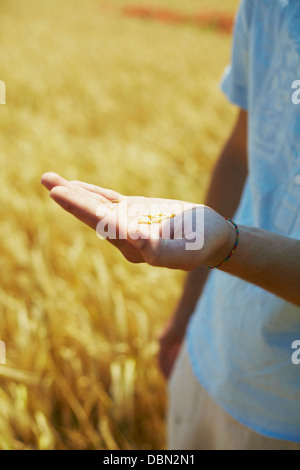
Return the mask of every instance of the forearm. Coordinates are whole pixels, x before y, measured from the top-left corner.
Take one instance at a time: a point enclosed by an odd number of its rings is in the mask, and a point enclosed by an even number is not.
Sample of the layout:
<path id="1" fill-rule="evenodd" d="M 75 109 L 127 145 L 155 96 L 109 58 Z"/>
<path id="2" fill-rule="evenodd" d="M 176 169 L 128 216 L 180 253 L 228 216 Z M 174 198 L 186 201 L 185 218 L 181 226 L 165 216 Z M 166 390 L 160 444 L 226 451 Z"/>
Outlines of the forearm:
<path id="1" fill-rule="evenodd" d="M 286 237 L 281 236 L 267 231 L 256 228 L 242 226 L 238 228 L 240 232 L 238 246 L 233 255 L 229 260 L 220 267 L 221 270 L 261 287 L 266 290 L 288 301 L 300 306 L 300 241 Z"/>

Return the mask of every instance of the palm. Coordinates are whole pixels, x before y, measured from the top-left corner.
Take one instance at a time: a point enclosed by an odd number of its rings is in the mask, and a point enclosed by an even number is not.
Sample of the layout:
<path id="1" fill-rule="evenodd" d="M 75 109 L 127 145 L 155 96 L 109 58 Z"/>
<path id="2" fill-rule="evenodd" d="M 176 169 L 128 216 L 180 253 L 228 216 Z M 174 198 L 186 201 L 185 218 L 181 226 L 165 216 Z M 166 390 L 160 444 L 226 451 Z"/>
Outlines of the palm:
<path id="1" fill-rule="evenodd" d="M 224 243 L 224 237 L 221 230 L 224 226 L 223 218 L 207 207 L 176 200 L 135 196 L 126 197 L 114 191 L 85 183 L 81 182 L 70 182 L 53 173 L 46 173 L 42 178 L 42 183 L 50 192 L 51 197 L 62 207 L 83 222 L 98 232 L 99 223 L 106 221 L 114 228 L 115 237 L 108 236 L 109 242 L 116 246 L 128 260 L 135 263 L 146 262 L 152 265 L 189 270 L 194 268 L 205 260 Z M 195 232 L 195 215 L 203 214 L 205 210 L 205 235 L 208 243 L 198 249 L 186 249 L 187 245 Z M 163 213 L 176 214 L 175 216 L 154 224 L 149 225 L 141 219 L 151 213 L 159 214 Z M 140 242 L 142 238 L 145 242 L 142 249 Z M 204 228 L 203 223 L 199 230 L 203 232 Z M 185 227 L 183 231 L 183 219 Z"/>

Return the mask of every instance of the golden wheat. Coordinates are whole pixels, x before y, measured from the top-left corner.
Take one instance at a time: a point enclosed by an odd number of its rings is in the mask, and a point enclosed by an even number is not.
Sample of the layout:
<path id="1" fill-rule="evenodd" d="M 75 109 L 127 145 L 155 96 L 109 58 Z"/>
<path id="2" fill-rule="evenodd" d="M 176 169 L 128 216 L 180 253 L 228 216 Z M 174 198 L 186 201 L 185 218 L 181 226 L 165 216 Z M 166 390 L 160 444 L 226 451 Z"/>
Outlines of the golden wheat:
<path id="1" fill-rule="evenodd" d="M 6 365 L 0 365 L 0 449 L 163 449 L 165 445 L 164 423 L 166 400 L 164 383 L 156 364 L 157 336 L 180 294 L 183 273 L 140 265 L 130 265 L 108 244 L 99 241 L 94 233 L 57 207 L 49 198 L 39 181 L 44 172 L 54 170 L 69 179 L 78 179 L 117 190 L 124 194 L 163 197 L 201 202 L 208 183 L 210 171 L 235 114 L 218 89 L 220 75 L 230 56 L 230 37 L 182 25 L 167 25 L 120 17 L 117 9 L 125 1 L 104 4 L 95 0 L 61 2 L 57 0 L 3 0 L 1 4 L 0 78 L 7 86 L 6 105 L 0 105 L 0 164 L 1 235 L 0 338 L 6 345 Z M 167 0 L 166 6 L 193 11 L 207 5 L 224 7 L 222 2 Z M 233 0 L 225 4 L 233 9 L 237 2 Z"/>

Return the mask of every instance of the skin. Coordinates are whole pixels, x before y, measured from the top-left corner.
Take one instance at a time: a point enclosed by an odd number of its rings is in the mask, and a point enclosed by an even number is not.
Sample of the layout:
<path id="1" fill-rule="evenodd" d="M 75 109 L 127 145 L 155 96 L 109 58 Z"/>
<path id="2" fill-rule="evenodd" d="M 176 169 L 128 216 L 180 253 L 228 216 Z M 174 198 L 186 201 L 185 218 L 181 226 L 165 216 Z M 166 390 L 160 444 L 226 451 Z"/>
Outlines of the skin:
<path id="1" fill-rule="evenodd" d="M 111 190 L 76 181 L 70 182 L 55 173 L 47 173 L 42 176 L 41 182 L 50 192 L 50 197 L 68 212 L 94 230 L 104 217 L 115 230 L 117 238 L 108 240 L 130 261 L 136 263 L 145 262 L 150 265 L 190 271 L 178 306 L 160 339 L 160 347 L 159 361 L 161 369 L 165 376 L 169 377 L 182 342 L 187 324 L 207 278 L 208 271 L 203 265 L 218 266 L 228 255 L 236 243 L 236 231 L 233 225 L 223 217 L 231 216 L 238 204 L 247 173 L 247 112 L 240 111 L 236 124 L 222 152 L 214 172 L 205 205 L 156 198 L 128 197 Z M 281 236 L 259 229 L 239 225 L 240 233 L 238 247 L 231 258 L 219 268 L 224 271 L 257 285 L 286 300 L 300 306 L 300 241 Z M 171 208 L 174 203 L 181 204 L 181 213 L 152 227 L 150 236 L 146 225 L 135 223 L 136 218 L 141 215 L 153 204 L 160 204 Z M 201 249 L 187 250 L 186 245 L 190 232 L 182 232 L 182 213 L 192 228 L 193 217 L 204 209 L 204 234 L 204 244 Z M 169 232 L 169 238 L 162 237 L 163 231 L 167 228 Z M 117 211 L 115 204 L 115 200 L 119 201 Z M 129 213 L 134 210 L 134 216 Z"/>

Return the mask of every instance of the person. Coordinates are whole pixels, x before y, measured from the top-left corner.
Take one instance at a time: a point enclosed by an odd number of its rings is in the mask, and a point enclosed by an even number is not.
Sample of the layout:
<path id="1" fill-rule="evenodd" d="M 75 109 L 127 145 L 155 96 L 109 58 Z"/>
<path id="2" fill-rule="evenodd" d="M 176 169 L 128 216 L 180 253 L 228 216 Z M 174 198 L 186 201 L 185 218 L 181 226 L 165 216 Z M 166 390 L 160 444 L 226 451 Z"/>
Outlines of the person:
<path id="1" fill-rule="evenodd" d="M 295 347 L 300 339 L 300 140 L 300 108 L 292 101 L 293 85 L 299 71 L 300 37 L 300 5 L 293 1 L 274 0 L 265 0 L 241 0 L 234 29 L 232 60 L 223 77 L 222 88 L 231 102 L 238 107 L 238 117 L 216 165 L 204 206 L 197 204 L 188 205 L 185 211 L 187 220 L 203 210 L 204 245 L 196 250 L 186 249 L 186 232 L 176 237 L 177 216 L 157 224 L 155 236 L 145 234 L 145 225 L 133 225 L 129 231 L 124 218 L 114 218 L 115 211 L 105 206 L 116 201 L 126 202 L 126 209 L 141 204 L 144 209 L 159 200 L 135 197 L 125 197 L 114 191 L 80 182 L 70 182 L 55 173 L 45 173 L 41 181 L 50 192 L 51 197 L 63 208 L 95 230 L 102 217 L 116 228 L 116 238 L 109 239 L 129 261 L 189 271 L 180 302 L 160 339 L 159 364 L 168 381 L 169 399 L 168 422 L 168 448 L 173 449 L 255 450 L 262 449 L 300 449 L 300 364 L 293 360 Z M 163 224 L 169 227 L 170 238 L 161 237 Z M 99 213 L 98 209 L 102 202 L 106 209 Z"/>

